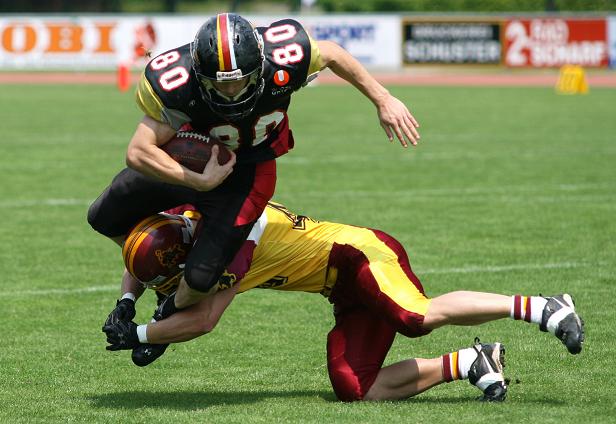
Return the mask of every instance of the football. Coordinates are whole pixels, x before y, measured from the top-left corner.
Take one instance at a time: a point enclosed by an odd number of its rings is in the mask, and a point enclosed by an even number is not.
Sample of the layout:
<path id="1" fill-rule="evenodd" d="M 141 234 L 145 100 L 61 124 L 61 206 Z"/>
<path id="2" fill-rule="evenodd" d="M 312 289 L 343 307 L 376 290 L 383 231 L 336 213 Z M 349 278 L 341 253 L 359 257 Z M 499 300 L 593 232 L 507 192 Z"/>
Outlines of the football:
<path id="1" fill-rule="evenodd" d="M 189 169 L 195 172 L 202 173 L 211 155 L 212 148 L 215 144 L 219 146 L 218 161 L 220 165 L 226 164 L 231 158 L 230 152 L 224 144 L 210 138 L 205 134 L 194 131 L 178 131 L 175 136 L 160 148 L 177 162 Z"/>

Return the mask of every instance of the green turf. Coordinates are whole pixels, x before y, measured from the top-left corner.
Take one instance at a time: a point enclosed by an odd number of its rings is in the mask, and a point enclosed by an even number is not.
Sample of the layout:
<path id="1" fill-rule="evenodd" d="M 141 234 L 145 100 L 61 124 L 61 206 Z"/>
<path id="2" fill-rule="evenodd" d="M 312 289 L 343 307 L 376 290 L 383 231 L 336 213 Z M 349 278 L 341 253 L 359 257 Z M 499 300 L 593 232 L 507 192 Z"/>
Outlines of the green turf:
<path id="1" fill-rule="evenodd" d="M 144 370 L 132 365 L 127 353 L 106 353 L 100 326 L 114 303 L 121 270 L 121 257 L 115 245 L 93 232 L 85 221 L 87 206 L 123 166 L 125 148 L 139 115 L 130 94 L 121 94 L 106 86 L 2 86 L 0 160 L 1 185 L 0 308 L 3 325 L 0 355 L 0 422 L 352 422 L 569 422 L 613 422 L 616 411 L 614 344 L 614 303 L 616 260 L 616 90 L 593 89 L 587 96 L 558 96 L 549 88 L 390 88 L 393 93 L 409 104 L 421 124 L 422 146 L 405 150 L 386 141 L 371 105 L 352 89 L 344 87 L 314 87 L 298 92 L 290 111 L 297 148 L 280 161 L 276 198 L 293 210 L 320 218 L 379 228 L 391 233 L 408 247 L 412 263 L 430 296 L 460 288 L 525 294 L 572 292 L 587 323 L 587 343 L 581 356 L 569 356 L 558 341 L 527 324 L 505 320 L 475 328 L 450 327 L 416 340 L 397 338 L 386 363 L 417 356 L 432 357 L 470 344 L 476 335 L 485 340 L 501 340 L 507 347 L 507 375 L 513 379 L 506 404 L 481 404 L 473 400 L 479 391 L 465 382 L 442 385 L 409 401 L 360 404 L 337 403 L 330 388 L 325 361 L 325 337 L 333 321 L 329 304 L 321 296 L 253 290 L 236 299 L 214 333 L 193 342 L 173 346 L 163 358 Z M 148 293 L 139 306 L 138 321 L 145 322 L 153 309 L 153 296 Z"/>

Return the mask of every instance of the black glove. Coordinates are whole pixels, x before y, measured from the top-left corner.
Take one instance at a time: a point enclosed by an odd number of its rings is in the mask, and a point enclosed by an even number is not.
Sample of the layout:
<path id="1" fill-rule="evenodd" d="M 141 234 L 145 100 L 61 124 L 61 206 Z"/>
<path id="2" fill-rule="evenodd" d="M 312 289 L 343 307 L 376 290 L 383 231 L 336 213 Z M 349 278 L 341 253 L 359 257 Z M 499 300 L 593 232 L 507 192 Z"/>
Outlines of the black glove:
<path id="1" fill-rule="evenodd" d="M 153 320 L 160 321 L 164 319 L 167 318 L 178 311 L 178 309 L 175 305 L 175 292 L 168 296 L 165 300 L 160 303 L 158 307 L 155 311 L 153 316 Z"/>
<path id="2" fill-rule="evenodd" d="M 110 325 L 105 325 L 101 330 L 107 334 L 107 341 L 110 345 L 105 348 L 110 351 L 125 350 L 132 350 L 140 345 L 139 339 L 137 333 L 137 324 L 132 321 L 118 321 L 117 323 Z"/>
<path id="3" fill-rule="evenodd" d="M 136 315 L 135 304 L 133 300 L 126 298 L 116 301 L 116 306 L 112 312 L 108 316 L 103 326 L 113 325 L 121 321 L 132 321 Z"/>

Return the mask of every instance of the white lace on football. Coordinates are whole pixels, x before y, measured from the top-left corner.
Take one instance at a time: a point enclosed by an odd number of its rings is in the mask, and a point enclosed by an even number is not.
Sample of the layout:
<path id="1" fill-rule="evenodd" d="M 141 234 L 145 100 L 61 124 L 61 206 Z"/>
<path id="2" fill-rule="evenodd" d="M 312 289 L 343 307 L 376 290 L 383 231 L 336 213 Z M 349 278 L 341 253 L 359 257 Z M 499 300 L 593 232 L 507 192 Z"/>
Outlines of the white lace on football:
<path id="1" fill-rule="evenodd" d="M 187 131 L 179 131 L 176 136 L 180 138 L 194 138 L 204 142 L 209 142 L 209 137 L 206 135 L 195 132 Z"/>

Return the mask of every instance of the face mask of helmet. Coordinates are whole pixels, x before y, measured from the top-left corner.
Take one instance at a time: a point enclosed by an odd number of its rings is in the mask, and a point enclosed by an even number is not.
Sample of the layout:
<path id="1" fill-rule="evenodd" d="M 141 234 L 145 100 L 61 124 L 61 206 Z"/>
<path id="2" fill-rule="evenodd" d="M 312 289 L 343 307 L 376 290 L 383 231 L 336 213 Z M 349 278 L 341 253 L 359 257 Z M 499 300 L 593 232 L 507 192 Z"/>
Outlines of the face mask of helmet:
<path id="1" fill-rule="evenodd" d="M 203 74 L 197 73 L 203 99 L 208 103 L 212 110 L 227 119 L 232 120 L 236 120 L 246 116 L 252 112 L 263 90 L 263 81 L 261 77 L 261 69 L 257 69 L 248 75 L 241 76 L 241 70 L 238 78 L 228 79 L 221 78 L 215 79 L 209 78 Z"/>
<path id="2" fill-rule="evenodd" d="M 231 121 L 240 119 L 250 114 L 254 109 L 259 98 L 263 92 L 264 82 L 262 77 L 264 60 L 263 53 L 263 47 L 261 37 L 248 21 L 238 15 L 232 14 L 221 14 L 210 19 L 200 28 L 191 47 L 191 53 L 193 60 L 193 68 L 198 79 L 202 97 L 214 112 L 226 119 Z"/>

